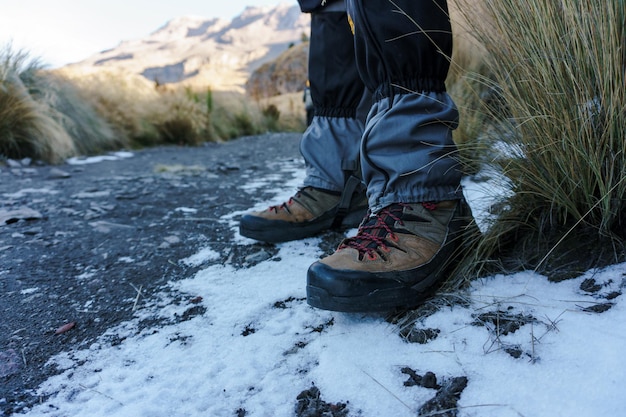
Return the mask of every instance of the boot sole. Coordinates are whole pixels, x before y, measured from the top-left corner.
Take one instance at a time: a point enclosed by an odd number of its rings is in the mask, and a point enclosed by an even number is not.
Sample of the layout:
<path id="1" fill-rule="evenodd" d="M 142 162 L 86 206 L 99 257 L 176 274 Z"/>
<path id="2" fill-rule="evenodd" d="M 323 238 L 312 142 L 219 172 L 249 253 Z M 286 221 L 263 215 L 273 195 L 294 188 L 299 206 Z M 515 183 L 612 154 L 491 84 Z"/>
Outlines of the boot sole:
<path id="1" fill-rule="evenodd" d="M 363 275 L 354 271 L 343 271 L 342 275 L 338 277 L 338 272 L 317 261 L 309 269 L 307 276 L 307 303 L 313 307 L 331 311 L 348 312 L 376 312 L 389 311 L 399 308 L 411 308 L 416 307 L 433 295 L 445 279 L 448 268 L 434 262 L 411 271 Z M 415 275 L 424 275 L 421 279 L 415 281 Z M 413 281 L 412 285 L 407 282 Z"/>
<path id="2" fill-rule="evenodd" d="M 392 311 L 399 308 L 405 308 L 409 309 L 417 307 L 429 298 L 433 292 L 424 293 L 405 288 L 401 288 L 390 290 L 377 290 L 364 296 L 348 297 L 333 296 L 324 289 L 309 285 L 306 290 L 307 294 L 307 303 L 313 307 L 325 310 L 341 312 L 358 312 L 362 313 L 371 312 L 383 312 Z"/>
<path id="3" fill-rule="evenodd" d="M 335 215 L 332 213 L 323 215 L 312 221 L 299 223 L 274 220 L 268 220 L 260 217 L 248 215 L 244 215 L 241 219 L 239 227 L 239 232 L 242 236 L 261 241 L 272 243 L 277 243 L 302 239 L 314 236 L 323 231 L 331 229 L 334 221 Z M 341 229 L 347 229 L 357 227 L 360 223 L 368 210 L 364 209 L 348 213 L 341 223 Z"/>

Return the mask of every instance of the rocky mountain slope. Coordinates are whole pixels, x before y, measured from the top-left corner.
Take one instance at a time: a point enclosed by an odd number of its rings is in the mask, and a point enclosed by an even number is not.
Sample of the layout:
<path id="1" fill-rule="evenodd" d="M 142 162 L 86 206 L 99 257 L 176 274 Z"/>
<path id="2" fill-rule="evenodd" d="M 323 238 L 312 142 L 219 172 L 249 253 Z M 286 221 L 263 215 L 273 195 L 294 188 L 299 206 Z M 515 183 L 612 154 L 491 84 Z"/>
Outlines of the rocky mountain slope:
<path id="1" fill-rule="evenodd" d="M 263 98 L 275 96 L 287 93 L 291 93 L 303 90 L 307 79 L 309 42 L 304 42 L 290 48 L 282 53 L 276 58 L 262 65 L 253 71 L 246 84 L 246 93 L 252 97 L 259 98 Z"/>
<path id="2" fill-rule="evenodd" d="M 173 19 L 161 28 L 142 39 L 123 42 L 115 48 L 101 52 L 78 63 L 67 66 L 63 70 L 73 75 L 103 70 L 119 71 L 141 75 L 148 79 L 162 84 L 183 82 L 188 85 L 205 85 L 217 90 L 242 90 L 252 71 L 277 57 L 291 46 L 298 44 L 310 33 L 310 16 L 301 13 L 297 5 L 282 4 L 275 7 L 249 8 L 231 21 L 196 17 L 182 17 Z"/>

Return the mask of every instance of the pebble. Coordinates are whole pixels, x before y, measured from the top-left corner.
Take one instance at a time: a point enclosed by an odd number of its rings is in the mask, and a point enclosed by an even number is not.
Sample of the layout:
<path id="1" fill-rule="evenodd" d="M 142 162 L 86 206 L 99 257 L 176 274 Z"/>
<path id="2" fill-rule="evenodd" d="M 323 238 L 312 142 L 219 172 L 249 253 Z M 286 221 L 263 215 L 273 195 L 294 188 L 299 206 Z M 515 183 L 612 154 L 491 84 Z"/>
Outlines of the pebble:
<path id="1" fill-rule="evenodd" d="M 0 209 L 0 226 L 14 222 L 20 220 L 29 220 L 42 219 L 43 215 L 39 212 L 35 210 L 31 209 L 27 207 L 20 207 L 12 210 Z"/>
<path id="2" fill-rule="evenodd" d="M 51 179 L 65 179 L 71 177 L 71 174 L 67 172 L 57 168 L 52 168 L 49 172 L 48 178 Z"/>
<path id="3" fill-rule="evenodd" d="M 181 238 L 175 235 L 171 235 L 164 238 L 165 241 L 170 244 L 177 244 L 181 242 Z"/>
<path id="4" fill-rule="evenodd" d="M 254 264 L 262 262 L 267 260 L 271 258 L 272 254 L 267 251 L 263 250 L 260 251 L 252 254 L 245 257 L 245 262 L 248 263 L 252 263 Z"/>

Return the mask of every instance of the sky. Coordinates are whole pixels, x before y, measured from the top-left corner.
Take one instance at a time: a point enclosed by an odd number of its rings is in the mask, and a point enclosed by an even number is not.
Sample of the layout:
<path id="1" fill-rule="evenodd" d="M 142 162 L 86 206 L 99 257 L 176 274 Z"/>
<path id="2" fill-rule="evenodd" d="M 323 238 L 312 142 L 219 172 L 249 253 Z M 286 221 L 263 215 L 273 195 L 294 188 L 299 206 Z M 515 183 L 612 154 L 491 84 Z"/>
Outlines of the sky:
<path id="1" fill-rule="evenodd" d="M 36 389 L 42 401 L 24 414 L 28 417 L 191 417 L 200 416 L 293 417 L 299 394 L 316 386 L 323 402 L 348 404 L 349 417 L 389 416 L 415 417 L 421 407 L 457 378 L 468 378 L 457 405 L 458 417 L 587 417 L 624 415 L 626 328 L 626 302 L 624 298 L 626 263 L 589 271 L 580 277 L 556 283 L 532 271 L 476 279 L 464 295 L 465 302 L 447 306 L 415 323 L 415 330 L 430 330 L 431 339 L 425 343 L 410 343 L 398 335 L 398 328 L 379 315 L 337 313 L 311 308 L 304 299 L 306 269 L 321 256 L 320 237 L 277 244 L 278 254 L 246 268 L 237 268 L 229 261 L 227 245 L 200 247 L 188 257 L 177 261 L 181 265 L 200 267 L 198 272 L 185 279 L 170 283 L 159 296 L 139 301 L 134 318 L 106 332 L 97 342 L 56 355 L 47 365 L 62 371 Z M 305 177 L 302 164 L 292 159 L 273 162 L 282 182 L 271 200 L 258 200 L 255 210 L 286 200 Z M 493 194 L 494 184 L 464 182 L 464 192 L 476 215 L 479 200 Z M 223 216 L 220 221 L 232 230 L 232 245 L 253 245 L 253 241 L 237 234 L 237 219 L 244 211 Z M 407 368 L 420 376 L 432 371 L 442 389 L 406 385 L 409 375 Z M 250 177 L 239 190 L 253 196 L 267 195 L 269 179 Z M 207 206 L 175 208 L 190 217 L 206 215 Z M 611 296 L 611 307 L 603 312 L 584 311 L 607 300 Z M 176 320 L 200 306 L 206 310 L 185 321 Z M 584 281 L 592 280 L 600 288 L 594 293 L 582 289 Z M 140 322 L 158 323 L 157 317 L 166 323 L 141 329 Z M 24 297 L 32 297 L 39 288 L 24 289 Z M 97 312 L 98 305 L 85 305 L 84 309 Z M 131 296 L 124 309 L 136 303 Z"/>
<path id="2" fill-rule="evenodd" d="M 230 0 L 226 1 L 204 0 L 178 0 L 174 1 L 146 0 L 0 0 L 0 47 L 4 48 L 10 42 L 13 50 L 22 49 L 27 51 L 32 58 L 40 58 L 42 63 L 55 67 L 82 60 L 100 51 L 114 47 L 121 41 L 141 38 L 151 33 L 173 18 L 183 16 L 199 16 L 209 18 L 217 17 L 231 19 L 239 14 L 248 6 L 274 6 L 290 0 Z"/>

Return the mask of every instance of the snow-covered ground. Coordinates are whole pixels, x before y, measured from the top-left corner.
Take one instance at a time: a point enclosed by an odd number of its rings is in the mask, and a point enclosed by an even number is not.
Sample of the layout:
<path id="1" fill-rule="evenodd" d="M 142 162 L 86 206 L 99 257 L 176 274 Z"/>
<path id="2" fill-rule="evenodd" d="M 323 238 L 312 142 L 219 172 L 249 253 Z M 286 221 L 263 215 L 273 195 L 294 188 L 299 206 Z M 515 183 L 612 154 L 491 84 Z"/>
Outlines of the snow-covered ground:
<path id="1" fill-rule="evenodd" d="M 158 299 L 139 302 L 135 318 L 111 330 L 88 349 L 63 353 L 47 364 L 65 370 L 38 388 L 45 401 L 28 412 L 28 416 L 96 417 L 101 416 L 163 417 L 180 416 L 294 416 L 298 394 L 314 386 L 320 389 L 322 399 L 330 404 L 347 403 L 348 416 L 416 416 L 421 406 L 435 395 L 437 390 L 403 384 L 409 378 L 402 368 L 409 368 L 420 375 L 433 371 L 440 382 L 464 376 L 468 381 L 457 405 L 459 416 L 589 417 L 626 415 L 622 391 L 626 385 L 626 364 L 622 357 L 626 349 L 626 304 L 623 300 L 626 264 L 590 271 L 576 279 L 553 284 L 533 271 L 476 280 L 465 296 L 468 302 L 445 307 L 416 324 L 416 330 L 425 329 L 437 337 L 423 344 L 409 342 L 398 334 L 398 327 L 378 315 L 348 314 L 311 309 L 305 302 L 305 279 L 308 266 L 320 257 L 318 237 L 277 245 L 278 254 L 249 268 L 236 268 L 228 262 L 228 255 L 208 246 L 180 263 L 204 267 L 183 281 L 172 282 Z M 282 176 L 291 178 L 271 201 L 259 202 L 258 208 L 287 199 L 302 179 L 303 171 L 292 165 L 285 165 Z M 235 212 L 221 220 L 233 228 L 233 245 L 251 245 L 253 241 L 238 236 Z M 481 207 L 479 187 L 467 184 L 468 198 L 474 208 Z M 139 330 L 141 320 L 163 318 L 167 324 Z M 253 195 L 265 185 L 261 180 L 244 188 Z M 601 314 L 588 307 L 613 304 Z M 192 314 L 185 320 L 175 319 L 194 311 L 204 314 Z M 182 292 L 184 302 L 173 301 Z"/>

